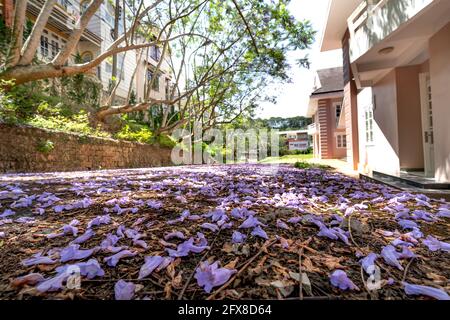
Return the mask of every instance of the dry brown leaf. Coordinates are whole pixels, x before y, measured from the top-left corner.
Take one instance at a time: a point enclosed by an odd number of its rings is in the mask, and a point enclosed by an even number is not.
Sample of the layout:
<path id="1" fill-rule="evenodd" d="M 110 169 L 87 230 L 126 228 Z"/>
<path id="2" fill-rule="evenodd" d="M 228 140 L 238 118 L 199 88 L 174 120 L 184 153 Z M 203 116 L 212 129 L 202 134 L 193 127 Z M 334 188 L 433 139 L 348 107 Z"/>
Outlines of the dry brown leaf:
<path id="1" fill-rule="evenodd" d="M 225 268 L 230 269 L 235 269 L 236 266 L 239 260 L 239 258 L 235 258 L 235 259 L 231 261 L 227 264 L 223 267 Z"/>

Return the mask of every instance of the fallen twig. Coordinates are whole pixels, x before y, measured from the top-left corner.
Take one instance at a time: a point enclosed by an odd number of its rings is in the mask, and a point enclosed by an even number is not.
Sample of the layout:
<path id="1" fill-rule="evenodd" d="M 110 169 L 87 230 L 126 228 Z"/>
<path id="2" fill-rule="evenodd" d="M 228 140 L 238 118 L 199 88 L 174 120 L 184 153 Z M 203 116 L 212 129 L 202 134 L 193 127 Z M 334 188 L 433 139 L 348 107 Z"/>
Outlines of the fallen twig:
<path id="1" fill-rule="evenodd" d="M 267 243 L 251 258 L 245 263 L 237 273 L 233 276 L 221 287 L 209 296 L 206 300 L 211 300 L 219 293 L 229 286 L 239 275 L 243 273 L 252 262 L 263 252 L 271 246 L 277 241 L 277 239 L 273 239 L 273 240 L 268 243 Z"/>

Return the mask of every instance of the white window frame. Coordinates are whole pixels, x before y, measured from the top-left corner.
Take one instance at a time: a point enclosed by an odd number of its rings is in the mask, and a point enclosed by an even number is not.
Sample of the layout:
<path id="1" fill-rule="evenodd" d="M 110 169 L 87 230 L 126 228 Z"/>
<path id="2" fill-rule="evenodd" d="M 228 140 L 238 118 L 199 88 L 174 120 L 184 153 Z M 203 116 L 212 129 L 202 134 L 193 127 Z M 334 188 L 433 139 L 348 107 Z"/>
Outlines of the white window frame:
<path id="1" fill-rule="evenodd" d="M 374 113 L 373 106 L 371 105 L 365 109 L 364 118 L 364 123 L 365 137 L 366 145 L 373 145 L 375 140 L 374 135 Z"/>
<path id="2" fill-rule="evenodd" d="M 336 147 L 339 149 L 346 149 L 347 147 L 347 135 L 345 134 L 336 134 Z"/>

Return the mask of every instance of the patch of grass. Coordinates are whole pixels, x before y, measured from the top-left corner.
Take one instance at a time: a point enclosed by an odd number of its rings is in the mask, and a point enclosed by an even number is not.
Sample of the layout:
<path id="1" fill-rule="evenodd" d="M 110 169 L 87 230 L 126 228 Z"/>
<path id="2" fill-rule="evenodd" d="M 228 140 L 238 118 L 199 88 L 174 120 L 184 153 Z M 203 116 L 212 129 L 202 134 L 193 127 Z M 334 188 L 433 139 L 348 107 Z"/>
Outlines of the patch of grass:
<path id="1" fill-rule="evenodd" d="M 315 163 L 302 161 L 299 161 L 294 164 L 295 169 L 296 168 L 301 169 L 329 169 L 332 168 L 328 166 Z"/>
<path id="2" fill-rule="evenodd" d="M 283 164 L 295 164 L 296 162 L 308 160 L 313 159 L 313 154 L 307 154 L 305 155 L 288 155 L 280 157 L 269 157 L 259 161 L 259 163 L 266 164 L 278 164 L 276 163 Z"/>

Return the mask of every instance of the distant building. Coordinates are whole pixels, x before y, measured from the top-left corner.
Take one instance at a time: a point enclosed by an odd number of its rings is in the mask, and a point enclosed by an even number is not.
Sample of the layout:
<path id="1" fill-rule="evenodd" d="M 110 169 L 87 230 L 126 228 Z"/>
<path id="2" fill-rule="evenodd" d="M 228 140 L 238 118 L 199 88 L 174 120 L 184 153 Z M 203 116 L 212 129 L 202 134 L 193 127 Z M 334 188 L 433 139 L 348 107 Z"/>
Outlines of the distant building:
<path id="1" fill-rule="evenodd" d="M 347 138 L 345 126 L 342 120 L 342 106 L 344 93 L 343 88 L 343 71 L 342 67 L 318 70 L 313 90 L 308 108 L 307 116 L 312 117 L 313 122 L 308 128 L 308 132 L 313 138 L 313 147 L 314 157 L 318 159 L 341 159 L 346 157 L 347 149 Z"/>
<path id="2" fill-rule="evenodd" d="M 116 103 L 125 103 L 129 90 L 133 90 L 136 103 L 145 100 L 147 87 L 152 78 L 156 77 L 150 94 L 150 98 L 162 100 L 166 99 L 172 86 L 171 72 L 167 60 L 167 56 L 163 57 L 161 47 L 153 46 L 143 50 L 141 55 L 137 49 L 117 54 L 117 82 L 119 82 L 115 95 Z M 37 51 L 37 58 L 42 62 L 50 62 L 66 44 L 68 38 L 81 14 L 92 2 L 88 0 L 58 0 L 53 9 L 40 40 L 40 46 Z M 81 38 L 75 51 L 70 59 L 70 63 L 75 62 L 79 63 L 93 60 L 108 48 L 114 41 L 114 26 L 115 8 L 112 2 L 104 1 L 89 22 Z M 113 57 L 111 55 L 88 73 L 96 76 L 102 84 L 104 94 L 108 94 L 111 90 L 113 62 Z M 45 0 L 30 0 L 27 4 L 27 18 L 34 23 L 44 4 Z M 7 25 L 11 25 L 14 8 L 13 2 L 9 0 L 3 0 L 0 4 L 3 19 Z M 119 20 L 119 37 L 124 33 L 123 16 L 126 12 L 121 8 L 122 16 Z M 154 72 L 161 58 L 163 62 L 158 73 Z"/>
<path id="3" fill-rule="evenodd" d="M 289 151 L 303 151 L 307 150 L 310 146 L 310 139 L 308 135 L 308 131 L 306 130 L 297 130 L 293 131 L 286 131 L 278 132 L 279 136 L 285 139 L 286 143 L 286 145 Z"/>

